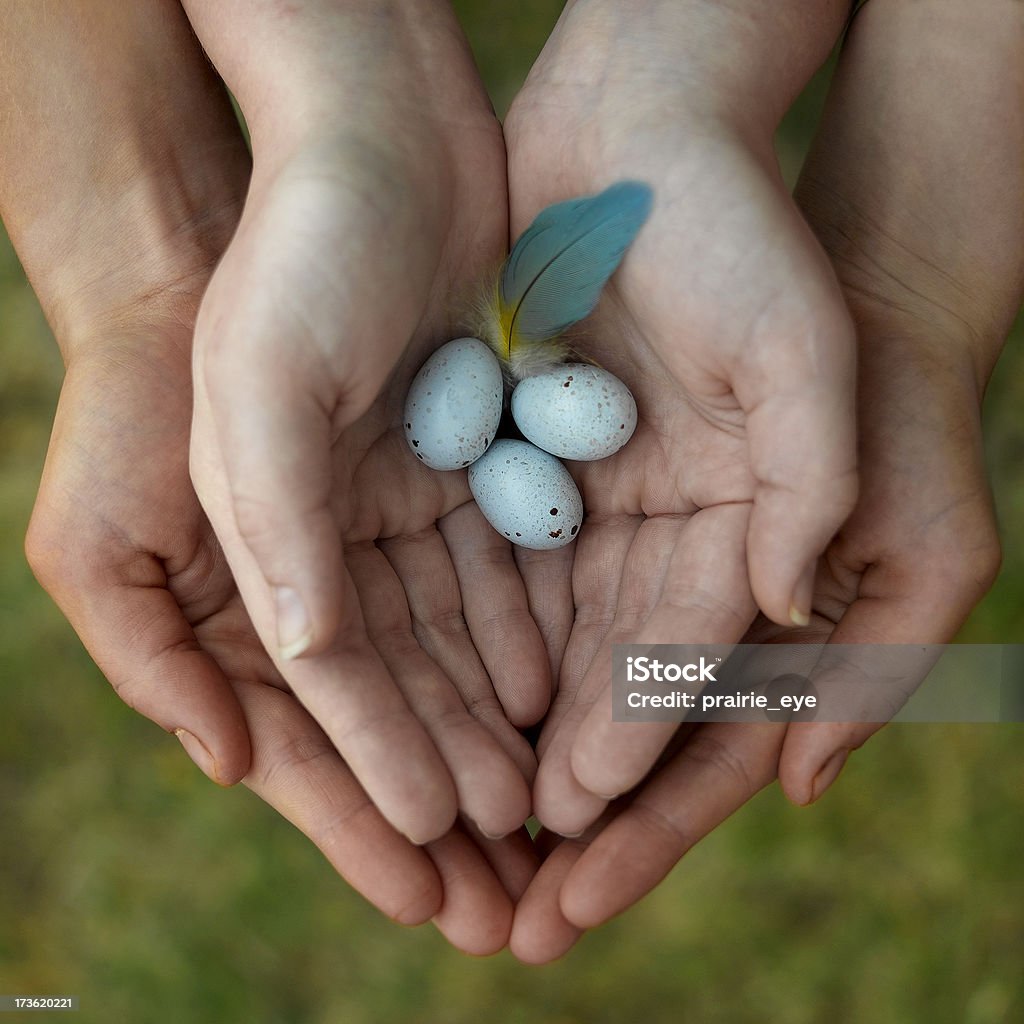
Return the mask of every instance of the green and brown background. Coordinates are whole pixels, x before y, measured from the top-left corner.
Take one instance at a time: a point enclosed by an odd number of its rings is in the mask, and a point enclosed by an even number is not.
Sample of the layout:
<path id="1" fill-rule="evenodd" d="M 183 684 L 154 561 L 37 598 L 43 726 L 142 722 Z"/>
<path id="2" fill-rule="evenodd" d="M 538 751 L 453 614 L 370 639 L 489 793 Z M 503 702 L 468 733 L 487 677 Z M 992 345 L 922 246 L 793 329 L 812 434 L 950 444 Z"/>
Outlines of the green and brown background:
<path id="1" fill-rule="evenodd" d="M 60 357 L 12 250 L 0 239 L 0 993 L 77 993 L 83 1022 L 211 1022 L 600 1024 L 619 1021 L 794 1024 L 863 1022 L 1010 1024 L 1024 1017 L 1024 725 L 888 727 L 851 760 L 834 790 L 810 810 L 792 808 L 775 787 L 765 792 L 691 852 L 663 885 L 630 912 L 584 938 L 563 961 L 542 969 L 522 967 L 508 953 L 480 962 L 454 952 L 429 926 L 410 931 L 386 921 L 340 880 L 313 846 L 243 787 L 223 792 L 204 779 L 171 737 L 120 704 L 27 568 L 21 546 L 38 481 L 62 374 Z M 1024 642 L 1024 333 L 1019 322 L 986 398 L 986 444 L 1005 550 L 1003 573 L 959 637 L 974 642 Z M 506 108 L 559 10 L 555 0 L 457 2 L 499 112 Z M 785 174 L 794 180 L 823 101 L 829 68 L 818 75 L 782 125 L 777 146 Z"/>

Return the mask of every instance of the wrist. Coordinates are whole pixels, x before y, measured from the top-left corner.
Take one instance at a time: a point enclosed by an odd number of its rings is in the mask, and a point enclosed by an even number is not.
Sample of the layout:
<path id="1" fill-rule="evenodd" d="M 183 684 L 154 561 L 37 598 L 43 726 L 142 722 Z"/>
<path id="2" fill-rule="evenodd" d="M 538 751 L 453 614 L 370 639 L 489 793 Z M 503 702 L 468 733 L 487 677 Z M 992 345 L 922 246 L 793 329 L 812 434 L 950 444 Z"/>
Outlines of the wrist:
<path id="1" fill-rule="evenodd" d="M 980 396 L 1005 343 L 1024 291 L 1024 123 L 1011 97 L 1024 95 L 1022 56 L 1024 9 L 1012 0 L 992 0 L 972 5 L 943 0 L 908 5 L 891 0 L 872 0 L 858 14 L 841 55 L 822 122 L 796 191 L 797 199 L 832 258 L 855 313 L 900 326 L 893 339 L 897 349 L 935 349 L 938 358 L 971 360 L 975 391 Z"/>
<path id="2" fill-rule="evenodd" d="M 224 0 L 213 6 L 198 0 L 184 0 L 192 24 L 221 75 L 237 99 L 249 126 L 260 181 L 266 181 L 297 154 L 327 139 L 345 136 L 350 143 L 362 141 L 376 149 L 408 151 L 414 162 L 424 163 L 423 149 L 433 141 L 450 142 L 477 128 L 500 137 L 500 130 L 467 43 L 448 0 L 352 0 L 341 5 L 333 0 L 307 0 L 287 11 L 282 5 L 244 0 Z"/>
<path id="3" fill-rule="evenodd" d="M 598 124 L 608 115 L 618 113 L 620 123 L 649 124 L 657 128 L 683 120 L 692 125 L 741 136 L 753 147 L 770 149 L 778 122 L 808 80 L 828 55 L 843 26 L 848 7 L 846 0 L 828 0 L 815 4 L 792 0 L 769 4 L 752 0 L 720 5 L 706 0 L 661 0 L 639 3 L 626 0 L 575 0 L 569 4 L 525 87 L 526 106 L 535 95 L 540 106 L 557 96 L 564 103 L 576 106 L 583 121 Z"/>
<path id="4" fill-rule="evenodd" d="M 979 334 L 953 310 L 914 301 L 913 293 L 898 285 L 886 289 L 863 281 L 854 285 L 841 266 L 836 266 L 857 330 L 861 390 L 890 394 L 891 401 L 904 403 L 908 408 L 936 402 L 935 394 L 941 393 L 964 408 L 980 410 L 986 388 L 1006 339 Z"/>
<path id="5" fill-rule="evenodd" d="M 0 89 L 10 98 L 0 122 L 0 215 L 66 356 L 85 338 L 101 338 L 125 317 L 150 315 L 151 322 L 187 320 L 195 294 L 232 232 L 248 179 L 248 154 L 223 88 L 207 64 L 178 5 L 151 0 L 122 7 L 77 0 L 5 6 L 0 17 L 0 29 L 12 45 L 0 48 Z"/>
<path id="6" fill-rule="evenodd" d="M 197 181 L 195 163 L 186 174 L 181 163 L 171 162 L 159 170 L 137 168 L 121 191 L 104 199 L 92 192 L 81 196 L 76 214 L 35 225 L 27 236 L 12 232 L 12 238 L 67 363 L 86 347 L 103 346 L 105 337 L 128 335 L 139 327 L 149 343 L 179 335 L 185 326 L 189 334 L 205 287 L 236 226 L 244 198 L 246 167 L 223 168 L 219 180 Z"/>

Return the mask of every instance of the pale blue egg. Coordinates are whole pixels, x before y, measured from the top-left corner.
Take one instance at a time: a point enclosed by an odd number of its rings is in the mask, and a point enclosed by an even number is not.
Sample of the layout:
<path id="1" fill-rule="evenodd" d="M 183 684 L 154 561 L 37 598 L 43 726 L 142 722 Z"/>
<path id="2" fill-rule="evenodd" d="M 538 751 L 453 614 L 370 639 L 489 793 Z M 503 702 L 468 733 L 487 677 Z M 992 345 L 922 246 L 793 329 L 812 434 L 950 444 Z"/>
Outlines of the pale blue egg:
<path id="1" fill-rule="evenodd" d="M 601 368 L 586 364 L 573 363 L 563 365 L 521 381 L 512 393 L 511 410 L 518 428 L 530 442 L 560 458 L 583 461 L 602 460 L 617 451 L 632 437 L 637 421 L 637 407 L 629 390 L 616 376 Z"/>
<path id="2" fill-rule="evenodd" d="M 482 513 L 495 530 L 517 545 L 538 550 L 558 548 L 574 540 L 583 524 L 583 503 L 575 483 L 565 466 L 555 457 L 525 441 L 502 439 L 495 442 L 485 454 L 471 465 L 469 472 L 470 489 Z"/>
<path id="3" fill-rule="evenodd" d="M 486 344 L 476 338 L 460 338 L 447 343 L 433 353 L 414 377 L 407 395 L 403 420 L 405 437 L 412 451 L 425 465 L 437 470 L 455 470 L 469 466 L 486 451 L 496 434 L 503 407 L 503 375 L 498 359 Z"/>

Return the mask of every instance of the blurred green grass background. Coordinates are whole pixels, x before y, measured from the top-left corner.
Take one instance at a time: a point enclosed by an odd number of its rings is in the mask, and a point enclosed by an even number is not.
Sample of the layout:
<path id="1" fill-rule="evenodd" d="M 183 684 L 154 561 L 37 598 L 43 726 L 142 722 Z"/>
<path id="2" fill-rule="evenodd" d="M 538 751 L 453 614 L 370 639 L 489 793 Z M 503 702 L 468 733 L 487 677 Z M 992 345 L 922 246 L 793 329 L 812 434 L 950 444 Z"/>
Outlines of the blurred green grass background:
<path id="1" fill-rule="evenodd" d="M 887 729 L 851 760 L 839 785 L 814 810 L 795 810 L 772 788 L 700 844 L 654 894 L 621 918 L 591 934 L 562 962 L 542 969 L 524 968 L 506 953 L 482 962 L 456 954 L 430 927 L 409 931 L 385 921 L 339 880 L 312 846 L 246 790 L 219 791 L 200 775 L 169 736 L 120 705 L 61 617 L 29 575 L 21 549 L 61 378 L 60 360 L 13 252 L 0 241 L 0 733 L 0 993 L 77 993 L 82 999 L 81 1021 L 401 1022 L 575 1024 L 625 1021 L 776 1022 L 953 1022 L 997 1024 L 1024 1021 L 1024 726 L 904 726 Z M 1024 641 L 1024 550 L 1019 527 L 1024 500 L 1024 382 L 1019 325 L 986 399 L 987 445 L 1006 552 L 1001 578 L 961 635 L 974 642 Z M 458 2 L 497 108 L 504 110 L 559 11 L 555 0 L 510 3 Z M 827 69 L 811 85 L 779 131 L 780 161 L 792 180 L 823 101 Z"/>

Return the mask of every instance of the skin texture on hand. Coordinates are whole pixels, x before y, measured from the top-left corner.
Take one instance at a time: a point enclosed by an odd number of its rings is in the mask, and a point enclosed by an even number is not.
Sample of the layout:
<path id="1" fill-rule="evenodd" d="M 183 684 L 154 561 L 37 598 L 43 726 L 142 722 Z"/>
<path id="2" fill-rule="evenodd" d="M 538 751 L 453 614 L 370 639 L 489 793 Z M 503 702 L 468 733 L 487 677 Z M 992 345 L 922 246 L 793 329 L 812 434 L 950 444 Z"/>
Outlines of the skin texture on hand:
<path id="1" fill-rule="evenodd" d="M 580 2 L 566 12 L 507 119 L 513 228 L 520 228 L 551 199 L 594 192 L 620 177 L 643 177 L 654 189 L 655 208 L 595 315 L 580 336 L 579 350 L 624 379 L 638 400 L 639 424 L 631 443 L 610 459 L 574 467 L 587 512 L 562 602 L 577 611 L 565 644 L 558 699 L 545 724 L 535 796 L 535 811 L 548 828 L 573 835 L 595 819 L 609 797 L 628 789 L 645 776 L 674 730 L 671 725 L 611 725 L 609 687 L 611 643 L 728 643 L 740 640 L 754 618 L 757 603 L 781 623 L 807 616 L 814 561 L 850 510 L 854 493 L 852 329 L 830 266 L 784 186 L 771 155 L 771 122 L 755 134 L 750 125 L 723 120 L 729 90 L 711 81 L 696 102 L 694 78 L 708 73 L 680 40 L 687 24 L 703 25 L 699 13 L 657 4 L 628 16 L 613 6 Z M 740 29 L 714 24 L 706 32 L 731 47 Z M 786 78 L 775 90 L 784 94 L 799 86 Z M 728 66 L 742 59 L 740 46 Z"/>
<path id="2" fill-rule="evenodd" d="M 745 361 L 726 342 L 734 326 L 669 280 L 703 258 L 698 282 L 761 262 L 812 287 L 796 301 L 776 286 L 752 295 L 788 325 L 829 304 L 827 276 L 809 254 L 765 158 L 741 126 L 724 138 L 701 111 L 690 138 L 656 132 L 673 157 L 649 163 L 672 207 L 700 206 L 722 215 L 696 242 L 655 230 L 630 263 L 585 344 L 636 388 L 647 418 L 634 454 L 580 475 L 595 500 L 591 550 L 577 552 L 573 586 L 582 599 L 573 625 L 571 593 L 558 583 L 572 556 L 511 555 L 474 513 L 460 479 L 427 481 L 392 429 L 410 374 L 445 333 L 448 295 L 505 246 L 488 178 L 495 159 L 493 122 L 478 112 L 458 126 L 487 140 L 459 172 L 445 116 L 428 136 L 408 131 L 398 146 L 368 146 L 367 135 L 318 133 L 332 111 L 290 107 L 296 93 L 257 87 L 238 88 L 255 129 L 258 180 L 225 279 L 244 301 L 210 301 L 211 352 L 235 331 L 262 353 L 277 330 L 312 343 L 260 371 L 286 389 L 296 373 L 330 388 L 319 395 L 337 491 L 326 498 L 353 584 L 348 595 L 377 651 L 401 648 L 386 669 L 421 716 L 438 724 L 437 745 L 463 760 L 461 804 L 479 818 L 508 775 L 472 791 L 481 763 L 530 775 L 529 755 L 504 718 L 532 722 L 547 704 L 544 652 L 528 612 L 537 614 L 553 664 L 568 642 L 563 694 L 584 709 L 608 636 L 672 628 L 682 615 L 700 640 L 718 629 L 737 636 L 753 612 L 746 521 L 752 483 L 735 407 L 718 384 Z M 72 194 L 50 204 L 19 160 L 4 158 L 0 201 L 68 358 L 69 370 L 28 549 L 34 565 L 123 696 L 166 727 L 195 730 L 189 752 L 218 780 L 245 782 L 311 837 L 343 875 L 392 917 L 412 924 L 431 916 L 459 948 L 482 954 L 503 945 L 517 898 L 523 894 L 512 945 L 523 959 L 547 960 L 654 885 L 685 850 L 773 777 L 781 750 L 783 783 L 794 800 L 817 797 L 842 765 L 835 757 L 864 738 L 774 726 L 709 726 L 675 734 L 651 780 L 606 811 L 581 842 L 544 840 L 554 850 L 528 889 L 535 865 L 522 833 L 491 844 L 463 824 L 419 849 L 387 824 L 337 751 L 336 662 L 317 677 L 306 657 L 295 688 L 325 711 L 330 737 L 299 702 L 258 639 L 186 474 L 190 326 L 211 265 L 230 233 L 247 172 L 239 138 L 202 127 L 203 144 L 230 154 L 232 189 L 204 203 L 175 174 L 134 174 L 166 132 L 147 133 L 107 166 L 106 217 Z M 992 172 L 1022 165 L 1019 126 L 986 92 L 960 116 L 982 127 L 977 148 L 998 154 L 968 216 L 960 186 L 976 168 L 945 159 L 934 181 L 903 180 L 875 154 L 884 188 L 849 155 L 882 146 L 896 169 L 912 163 L 896 144 L 934 142 L 916 92 L 893 87 L 860 55 L 879 92 L 846 86 L 885 108 L 885 137 L 858 138 L 845 123 L 875 125 L 841 89 L 800 196 L 835 261 L 862 333 L 863 497 L 818 570 L 808 638 L 893 635 L 918 624 L 942 634 L 956 625 L 993 573 L 997 554 L 979 448 L 977 400 L 1021 289 L 1021 185 Z M 259 482 L 274 441 L 276 392 L 254 389 L 237 419 L 201 396 L 216 443 L 196 445 L 197 474 L 214 476 L 208 499 L 254 592 L 264 582 L 246 559 L 262 527 L 242 539 L 223 481 Z M 517 227 L 564 189 L 596 190 L 567 147 L 555 150 L 547 185 L 529 181 L 517 197 Z M 423 301 L 352 319 L 353 295 L 337 284 L 332 256 L 353 291 L 385 299 L 417 292 Z M 986 54 L 1013 55 L 1021 24 L 1000 19 L 981 19 Z M 334 365 L 330 316 L 346 336 L 367 337 L 372 358 Z M 229 390 L 253 383 L 244 352 L 200 376 Z M 545 128 L 564 106 L 528 90 L 518 110 Z M 664 337 L 714 340 L 704 372 Z M 718 246 L 717 227 L 773 238 L 772 247 Z M 216 456 L 242 448 L 265 429 L 252 464 L 230 472 Z M 960 229 L 955 250 L 939 248 L 924 228 L 955 219 Z M 533 664 L 523 678 L 501 673 L 524 637 Z M 724 184 L 721 193 L 696 162 L 674 157 L 699 144 Z M 614 132 L 587 136 L 597 152 L 627 163 Z M 658 737 L 623 767 L 630 779 L 668 739 Z M 722 198 L 728 186 L 761 211 L 752 221 Z M 142 202 L 153 182 L 169 183 L 177 204 Z M 714 461 L 694 477 L 673 467 L 708 450 Z M 274 640 L 276 608 L 256 600 L 265 639 Z M 747 320 L 748 332 L 768 346 L 784 331 Z M 495 748 L 463 713 L 468 705 L 509 758 L 494 760 Z M 925 216 L 900 218 L 923 194 L 935 201 Z M 750 638 L 794 636 L 763 620 Z M 375 250 L 371 239 L 394 232 L 408 244 Z M 377 280 L 382 267 L 400 267 L 403 288 Z M 513 609 L 509 626 L 486 617 L 490 608 Z M 816 339 L 846 330 L 832 321 L 809 332 Z M 635 366 L 622 356 L 617 330 L 636 351 Z M 304 459 L 284 445 L 284 473 Z M 109 252 L 127 254 L 109 269 L 97 265 Z M 1005 89 L 1006 75 L 994 74 L 984 87 Z M 960 44 L 963 27 L 953 18 L 946 27 Z M 956 92 L 935 101 L 939 110 L 965 95 Z M 922 31 L 911 19 L 893 38 Z M 4 153 L 29 148 L 30 131 Z M 125 196 L 122 177 L 145 186 Z M 157 37 L 167 24 L 141 17 Z M 934 600 L 952 587 L 961 603 Z M 326 296 L 326 317 L 308 316 Z M 222 98 L 215 124 L 230 122 Z M 770 380 L 779 367 L 753 364 Z M 408 199 L 430 195 L 427 212 Z M 206 183 L 223 176 L 213 159 Z M 536 133 L 550 147 L 560 132 Z"/>
<path id="3" fill-rule="evenodd" d="M 790 631 L 762 618 L 746 637 L 747 641 L 921 643 L 948 641 L 990 584 L 998 565 L 998 543 L 981 453 L 979 408 L 984 385 L 1024 291 L 1024 129 L 1021 73 L 1024 32 L 1019 9 L 992 3 L 985 18 L 960 10 L 939 21 L 921 9 L 875 0 L 859 16 L 843 56 L 819 138 L 798 189 L 799 200 L 834 261 L 859 329 L 859 442 L 862 482 L 857 507 L 825 554 L 817 573 L 811 623 Z M 614 803 L 580 840 L 545 840 L 550 852 L 518 908 L 510 946 L 521 959 L 541 963 L 563 954 L 586 927 L 598 925 L 645 895 L 695 843 L 774 778 L 778 767 L 785 790 L 796 803 L 818 798 L 838 774 L 847 754 L 878 726 L 708 723 L 677 732 L 655 772 L 634 792 Z M 983 54 L 993 62 L 966 92 L 953 69 Z M 905 38 L 917 40 L 922 70 L 907 66 Z M 945 127 L 950 110 L 959 112 L 955 147 Z M 1018 101 L 1012 107 L 994 101 L 1009 88 Z M 962 229 L 952 247 L 945 227 L 952 222 Z M 991 155 L 981 170 L 974 157 L 978 151 Z M 814 678 L 815 689 L 842 681 Z"/>
<path id="4" fill-rule="evenodd" d="M 187 440 L 191 412 L 188 349 L 140 328 L 121 341 L 107 338 L 73 363 L 66 380 L 30 539 L 34 567 L 126 701 L 167 728 L 185 727 L 210 746 L 183 736 L 188 752 L 213 778 L 225 783 L 239 779 L 304 832 L 324 853 L 339 873 L 379 909 L 401 923 L 418 924 L 431 918 L 454 944 L 469 953 L 488 954 L 506 944 L 513 902 L 535 869 L 532 849 L 521 834 L 492 844 L 459 827 L 424 849 L 414 847 L 382 818 L 320 727 L 289 692 L 253 630 L 221 550 L 193 492 L 188 475 Z"/>
<path id="5" fill-rule="evenodd" d="M 489 835 L 502 835 L 522 825 L 529 813 L 534 754 L 513 726 L 534 723 L 544 712 L 551 693 L 547 657 L 507 544 L 488 529 L 470 502 L 465 473 L 432 473 L 413 458 L 402 436 L 401 411 L 410 378 L 433 349 L 453 335 L 451 304 L 476 286 L 507 245 L 503 140 L 456 25 L 440 5 L 305 5 L 300 13 L 247 4 L 187 5 L 197 33 L 238 98 L 253 133 L 254 177 L 241 223 L 203 301 L 196 332 L 192 470 L 198 493 L 220 539 L 255 625 L 289 686 L 322 726 L 386 819 L 417 843 L 445 835 L 459 809 Z M 270 88 L 277 60 L 302 60 L 303 89 L 283 112 Z M 351 98 L 342 109 L 322 109 L 322 98 L 334 90 Z M 250 57 L 265 48 L 267 62 Z"/>
<path id="6" fill-rule="evenodd" d="M 198 51 L 181 11 L 166 4 L 140 4 L 123 13 L 82 2 L 11 5 L 3 10 L 0 80 L 9 99 L 0 124 L 0 211 L 60 345 L 68 371 L 26 546 L 30 563 L 122 698 L 166 729 L 176 732 L 204 771 L 222 784 L 237 782 L 247 771 L 251 752 L 243 712 L 216 663 L 201 652 L 180 606 L 180 592 L 211 560 L 215 547 L 187 478 L 190 326 L 214 261 L 234 228 L 249 174 L 248 155 L 222 88 Z"/>
<path id="7" fill-rule="evenodd" d="M 1024 8 L 1004 0 L 989 0 L 968 10 L 945 0 L 922 8 L 875 0 L 860 12 L 835 81 L 828 114 L 797 188 L 797 198 L 834 262 L 861 337 L 860 405 L 862 465 L 873 469 L 863 480 L 863 500 L 832 546 L 819 574 L 815 607 L 837 626 L 829 638 L 836 643 L 936 643 L 950 640 L 995 579 L 1000 563 L 1000 546 L 983 459 L 980 408 L 984 390 L 1024 295 Z M 792 724 L 780 762 L 780 780 L 791 799 L 801 803 L 817 798 L 837 774 L 847 753 L 865 741 L 877 726 Z M 916 531 L 898 525 L 908 509 L 916 510 Z M 892 40 L 919 39 L 911 55 Z M 870 176 L 855 168 L 864 161 L 873 170 Z M 871 110 L 871 119 L 853 113 Z"/>
<path id="8" fill-rule="evenodd" d="M 250 169 L 244 143 L 224 94 L 175 5 L 139 2 L 126 16 L 98 17 L 94 6 L 61 2 L 5 9 L 4 40 L 21 43 L 2 50 L 0 77 L 17 102 L 1 121 L 0 202 L 15 244 L 58 337 L 68 369 L 27 547 L 32 566 L 123 698 L 180 738 L 199 765 L 220 783 L 243 782 L 309 836 L 342 875 L 387 915 L 411 925 L 431 918 L 454 944 L 470 953 L 492 953 L 507 941 L 514 903 L 534 872 L 536 858 L 522 833 L 491 843 L 460 824 L 427 848 L 415 848 L 384 820 L 317 723 L 292 695 L 257 638 L 218 543 L 191 487 L 188 471 L 192 327 L 212 267 L 235 228 Z M 441 661 L 461 639 L 457 634 L 436 642 Z M 38 175 L 39 165 L 59 158 L 59 176 Z"/>

